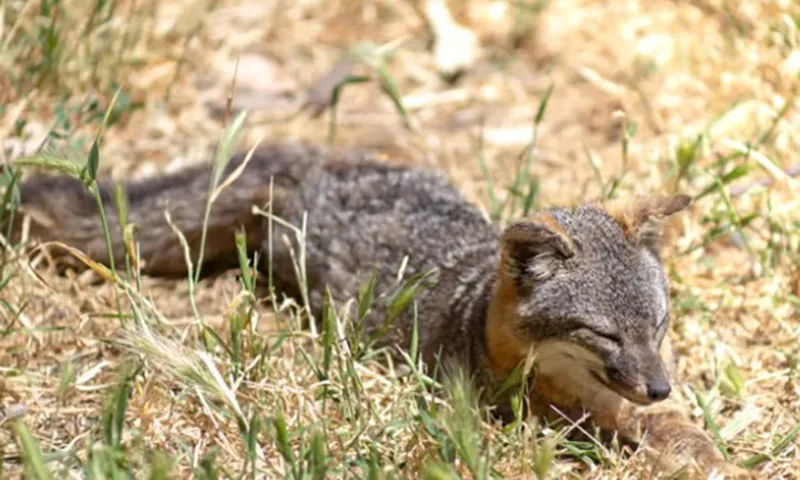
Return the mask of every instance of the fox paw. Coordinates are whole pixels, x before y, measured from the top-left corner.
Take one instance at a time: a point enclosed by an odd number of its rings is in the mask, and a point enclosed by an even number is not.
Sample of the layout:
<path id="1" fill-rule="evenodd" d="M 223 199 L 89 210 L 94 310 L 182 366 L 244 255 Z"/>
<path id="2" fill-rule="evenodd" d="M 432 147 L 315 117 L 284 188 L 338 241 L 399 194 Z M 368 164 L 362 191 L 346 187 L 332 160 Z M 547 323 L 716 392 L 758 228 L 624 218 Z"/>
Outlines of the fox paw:
<path id="1" fill-rule="evenodd" d="M 662 473 L 668 473 L 668 478 L 678 478 L 690 480 L 767 480 L 764 475 L 755 471 L 742 468 L 732 464 L 722 461 L 718 462 L 707 462 L 702 465 L 683 466 L 677 469 L 673 463 L 672 468 L 665 469 Z"/>
<path id="2" fill-rule="evenodd" d="M 765 476 L 759 472 L 742 468 L 731 464 L 723 464 L 713 469 L 713 473 L 709 478 L 732 480 L 766 480 Z"/>

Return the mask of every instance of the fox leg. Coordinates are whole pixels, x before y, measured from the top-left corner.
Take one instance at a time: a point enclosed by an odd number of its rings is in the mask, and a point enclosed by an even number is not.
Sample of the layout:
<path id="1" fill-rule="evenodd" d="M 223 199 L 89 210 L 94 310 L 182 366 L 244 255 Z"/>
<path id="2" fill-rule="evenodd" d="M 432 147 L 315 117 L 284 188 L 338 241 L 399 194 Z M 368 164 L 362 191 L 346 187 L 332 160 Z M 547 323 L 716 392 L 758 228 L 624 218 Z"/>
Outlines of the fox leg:
<path id="1" fill-rule="evenodd" d="M 670 402 L 641 407 L 626 400 L 622 400 L 616 414 L 613 418 L 614 428 L 620 436 L 640 445 L 651 460 L 658 471 L 670 476 L 684 472 L 691 478 L 705 478 L 711 474 L 740 479 L 760 478 L 758 474 L 738 467 L 727 462 L 710 437 L 701 429 L 695 425 L 682 413 L 677 405 Z"/>

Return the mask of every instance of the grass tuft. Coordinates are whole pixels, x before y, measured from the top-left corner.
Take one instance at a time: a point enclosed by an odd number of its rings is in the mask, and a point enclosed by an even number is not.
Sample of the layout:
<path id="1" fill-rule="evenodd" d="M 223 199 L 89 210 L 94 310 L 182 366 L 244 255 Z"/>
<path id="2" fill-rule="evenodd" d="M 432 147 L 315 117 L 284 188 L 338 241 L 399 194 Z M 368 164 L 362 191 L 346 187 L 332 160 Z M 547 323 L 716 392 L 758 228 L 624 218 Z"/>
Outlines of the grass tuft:
<path id="1" fill-rule="evenodd" d="M 481 38 L 479 61 L 453 84 L 441 83 L 416 20 L 403 2 L 259 3 L 24 0 L 0 2 L 0 476 L 40 478 L 423 478 L 650 478 L 647 465 L 615 444 L 565 439 L 576 426 L 528 419 L 521 390 L 534 364 L 519 369 L 501 393 L 512 397 L 512 422 L 500 424 L 478 406 L 477 395 L 459 372 L 439 382 L 436 372 L 421 367 L 417 342 L 427 334 L 425 315 L 414 300 L 431 277 L 399 273 L 394 290 L 381 296 L 373 278 L 365 278 L 356 299 L 326 299 L 322 318 L 310 318 L 307 287 L 296 302 L 283 297 L 273 285 L 269 250 L 254 256 L 245 248 L 251 232 L 237 232 L 238 269 L 201 282 L 208 237 L 197 251 L 183 251 L 190 272 L 185 279 L 159 280 L 140 276 L 137 241 L 142 227 L 130 223 L 132 199 L 120 180 L 181 167 L 213 150 L 213 174 L 202 207 L 206 223 L 219 195 L 248 170 L 229 168 L 230 155 L 244 144 L 291 139 L 374 148 L 399 161 L 451 170 L 454 183 L 501 225 L 545 204 L 657 191 L 686 192 L 694 198 L 693 208 L 674 223 L 675 243 L 665 255 L 672 282 L 674 318 L 670 334 L 679 354 L 677 392 L 729 460 L 771 478 L 791 478 L 799 469 L 800 247 L 797 64 L 800 53 L 800 12 L 792 2 L 588 2 L 448 2 L 459 22 Z M 46 247 L 28 251 L 29 239 L 12 237 L 11 226 L 21 219 L 18 183 L 33 170 L 65 174 L 81 180 L 95 199 L 110 250 L 109 207 L 120 220 L 126 262 L 104 266 L 61 244 L 90 270 L 60 275 L 49 267 Z M 267 118 L 340 54 L 341 44 L 366 73 L 345 76 L 333 90 L 328 119 L 298 115 L 275 123 Z M 396 362 L 366 333 L 364 322 L 379 301 L 391 307 L 385 328 L 403 311 L 414 312 L 413 347 Z M 271 241 L 275 223 L 284 224 L 297 242 L 292 272 L 307 286 L 304 244 L 307 221 L 293 226 L 273 214 L 271 204 L 262 214 Z M 104 202 L 96 180 L 110 176 L 116 180 Z M 224 65 L 236 58 L 233 86 Z M 464 133 L 479 125 L 477 138 Z"/>

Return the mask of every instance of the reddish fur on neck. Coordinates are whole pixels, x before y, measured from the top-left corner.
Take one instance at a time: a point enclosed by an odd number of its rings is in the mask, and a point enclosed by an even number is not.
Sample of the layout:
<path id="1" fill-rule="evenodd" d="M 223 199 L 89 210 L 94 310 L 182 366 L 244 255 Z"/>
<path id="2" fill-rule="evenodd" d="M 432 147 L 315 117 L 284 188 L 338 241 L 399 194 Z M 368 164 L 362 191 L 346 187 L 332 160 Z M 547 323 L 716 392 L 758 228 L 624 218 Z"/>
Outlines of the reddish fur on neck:
<path id="1" fill-rule="evenodd" d="M 493 372 L 500 377 L 507 375 L 524 359 L 531 345 L 522 338 L 516 328 L 518 324 L 517 311 L 519 300 L 515 281 L 512 275 L 513 267 L 506 242 L 511 241 L 509 237 L 504 237 L 505 241 L 501 241 L 498 271 L 498 278 L 494 287 L 493 295 L 489 308 L 485 334 L 487 351 Z M 575 248 L 572 240 L 551 212 L 543 211 L 529 217 L 522 221 L 543 224 L 562 238 L 564 242 L 570 249 Z M 515 242 L 522 241 L 527 233 L 524 229 L 515 231 L 513 237 Z"/>
<path id="2" fill-rule="evenodd" d="M 508 375 L 520 362 L 524 358 L 526 347 L 515 330 L 518 299 L 516 288 L 513 279 L 509 276 L 506 266 L 507 259 L 505 253 L 501 253 L 499 273 L 489 307 L 485 333 L 487 352 L 493 373 L 500 376 Z"/>

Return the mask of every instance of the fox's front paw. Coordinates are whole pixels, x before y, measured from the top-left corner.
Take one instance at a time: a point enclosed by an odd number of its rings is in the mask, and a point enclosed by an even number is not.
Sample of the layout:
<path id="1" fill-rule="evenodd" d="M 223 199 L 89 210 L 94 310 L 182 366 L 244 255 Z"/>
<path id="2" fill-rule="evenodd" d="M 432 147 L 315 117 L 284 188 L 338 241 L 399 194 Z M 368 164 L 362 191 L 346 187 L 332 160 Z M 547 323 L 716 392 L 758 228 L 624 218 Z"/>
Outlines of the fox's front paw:
<path id="1" fill-rule="evenodd" d="M 743 468 L 727 462 L 716 448 L 697 448 L 684 451 L 677 455 L 661 457 L 659 464 L 661 468 L 661 473 L 667 474 L 666 478 L 681 478 L 703 480 L 767 480 L 764 475 L 756 471 Z"/>
<path id="2" fill-rule="evenodd" d="M 766 480 L 766 477 L 759 472 L 742 468 L 728 463 L 724 463 L 714 468 L 712 477 L 729 480 Z"/>

